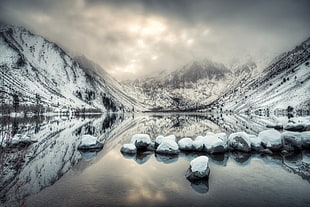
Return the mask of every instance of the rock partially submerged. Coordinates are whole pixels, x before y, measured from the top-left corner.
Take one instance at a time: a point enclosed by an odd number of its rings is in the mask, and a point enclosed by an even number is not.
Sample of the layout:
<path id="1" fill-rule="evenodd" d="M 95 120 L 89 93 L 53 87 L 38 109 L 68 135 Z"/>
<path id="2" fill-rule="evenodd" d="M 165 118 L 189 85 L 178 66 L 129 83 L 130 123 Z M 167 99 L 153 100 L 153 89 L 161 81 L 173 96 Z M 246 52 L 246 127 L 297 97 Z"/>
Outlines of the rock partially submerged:
<path id="1" fill-rule="evenodd" d="M 305 131 L 310 131 L 310 123 L 297 123 L 295 124 L 290 124 L 286 125 L 284 129 L 290 131 L 302 132 Z"/>
<path id="2" fill-rule="evenodd" d="M 160 135 L 156 137 L 155 142 L 155 148 L 157 148 L 162 142 L 166 140 L 170 140 L 174 142 L 176 142 L 176 138 L 175 135 L 164 136 Z"/>
<path id="3" fill-rule="evenodd" d="M 191 161 L 188 169 L 185 176 L 188 180 L 195 180 L 204 179 L 208 179 L 210 172 L 210 170 L 208 164 L 209 158 L 205 156 L 199 156 Z"/>
<path id="4" fill-rule="evenodd" d="M 178 144 L 174 141 L 170 139 L 166 139 L 164 140 L 163 140 L 156 150 L 157 153 L 164 154 L 178 154 L 179 152 L 179 148 Z"/>
<path id="5" fill-rule="evenodd" d="M 214 134 L 212 134 L 206 135 L 205 139 L 205 143 L 204 143 L 206 151 L 212 154 L 221 153 L 223 153 L 227 151 L 227 140 L 225 139 L 223 134 L 221 133 L 220 135 Z"/>
<path id="6" fill-rule="evenodd" d="M 263 149 L 261 141 L 261 138 L 258 137 L 254 135 L 249 135 L 250 140 L 251 144 L 251 149 L 255 151 L 259 151 Z"/>
<path id="7" fill-rule="evenodd" d="M 179 149 L 185 151 L 190 151 L 194 150 L 193 140 L 190 138 L 183 138 L 178 141 Z"/>
<path id="8" fill-rule="evenodd" d="M 281 150 L 282 146 L 283 146 L 282 144 L 281 133 L 277 131 L 274 129 L 268 129 L 270 130 L 265 130 L 261 132 L 258 134 L 258 138 L 261 139 L 262 145 L 267 148 L 268 148 L 273 151 L 277 151 Z"/>
<path id="9" fill-rule="evenodd" d="M 103 148 L 103 144 L 97 141 L 97 138 L 91 135 L 83 135 L 82 138 L 80 145 L 78 146 L 78 150 L 101 150 Z"/>
<path id="10" fill-rule="evenodd" d="M 302 149 L 302 139 L 301 134 L 297 132 L 292 132 L 288 131 L 283 133 L 282 133 L 281 137 L 283 141 L 283 147 L 286 149 L 291 149 L 295 150 L 295 149 L 299 150 Z"/>
<path id="11" fill-rule="evenodd" d="M 133 154 L 137 153 L 137 149 L 135 145 L 131 143 L 127 144 L 124 144 L 121 149 L 121 152 L 124 153 L 129 154 Z"/>
<path id="12" fill-rule="evenodd" d="M 146 150 L 151 147 L 152 147 L 153 144 L 151 140 L 149 135 L 147 134 L 136 134 L 134 135 L 133 135 L 130 143 L 134 144 L 136 146 L 137 150 Z"/>
<path id="13" fill-rule="evenodd" d="M 232 133 L 229 137 L 228 142 L 228 146 L 232 149 L 243 152 L 250 152 L 251 150 L 251 143 L 250 138 L 248 134 L 244 132 L 238 132 L 236 133 Z"/>
<path id="14" fill-rule="evenodd" d="M 306 131 L 308 132 L 303 132 L 301 133 L 302 143 L 302 147 L 305 148 L 310 148 L 310 131 Z"/>

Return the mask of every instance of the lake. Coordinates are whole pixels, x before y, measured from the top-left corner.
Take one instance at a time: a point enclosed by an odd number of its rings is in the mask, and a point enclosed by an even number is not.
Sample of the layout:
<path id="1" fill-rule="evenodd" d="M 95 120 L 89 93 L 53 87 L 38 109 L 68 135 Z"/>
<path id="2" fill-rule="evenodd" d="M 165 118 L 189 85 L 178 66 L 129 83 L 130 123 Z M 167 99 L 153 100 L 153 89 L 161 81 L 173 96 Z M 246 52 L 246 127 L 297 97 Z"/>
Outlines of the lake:
<path id="1" fill-rule="evenodd" d="M 185 173 L 192 159 L 204 153 L 181 153 L 177 156 L 165 156 L 152 153 L 141 153 L 134 156 L 126 156 L 120 153 L 120 149 L 123 144 L 130 142 L 131 136 L 137 133 L 149 133 L 154 140 L 156 136 L 175 134 L 177 138 L 188 137 L 194 138 L 199 135 L 205 135 L 207 131 L 229 133 L 240 131 L 256 134 L 265 129 L 266 124 L 279 122 L 287 122 L 287 117 L 266 117 L 238 115 L 186 114 L 105 114 L 101 116 L 69 117 L 38 117 L 26 119 L 14 118 L 2 121 L 2 133 L 9 132 L 16 136 L 20 134 L 26 134 L 38 141 L 25 149 L 19 149 L 11 152 L 1 153 L 1 175 L 0 206 L 177 206 L 310 206 L 310 151 L 305 151 L 284 155 L 276 154 L 272 156 L 250 153 L 233 152 L 216 155 L 204 154 L 209 157 L 210 176 L 208 181 L 204 181 L 192 183 L 185 178 Z M 77 148 L 82 134 L 92 134 L 105 144 L 102 151 L 85 153 L 79 152 Z"/>

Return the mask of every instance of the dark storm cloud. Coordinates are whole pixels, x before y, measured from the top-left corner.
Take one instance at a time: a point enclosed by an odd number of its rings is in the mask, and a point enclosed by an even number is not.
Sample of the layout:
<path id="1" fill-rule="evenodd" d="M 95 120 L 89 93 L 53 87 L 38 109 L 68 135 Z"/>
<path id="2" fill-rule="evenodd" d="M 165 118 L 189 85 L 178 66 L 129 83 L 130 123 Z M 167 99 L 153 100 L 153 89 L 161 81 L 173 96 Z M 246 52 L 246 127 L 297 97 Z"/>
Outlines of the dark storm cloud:
<path id="1" fill-rule="evenodd" d="M 121 78 L 131 74 L 135 76 L 165 69 L 170 69 L 184 64 L 194 59 L 209 58 L 227 65 L 252 59 L 263 65 L 276 55 L 293 47 L 307 38 L 310 34 L 309 22 L 310 18 L 310 0 L 258 0 L 254 1 L 242 0 L 98 0 L 26 0 L 2 0 L 0 4 L 0 21 L 11 24 L 21 25 L 59 44 L 68 50 L 81 52 L 101 65 L 111 73 Z"/>

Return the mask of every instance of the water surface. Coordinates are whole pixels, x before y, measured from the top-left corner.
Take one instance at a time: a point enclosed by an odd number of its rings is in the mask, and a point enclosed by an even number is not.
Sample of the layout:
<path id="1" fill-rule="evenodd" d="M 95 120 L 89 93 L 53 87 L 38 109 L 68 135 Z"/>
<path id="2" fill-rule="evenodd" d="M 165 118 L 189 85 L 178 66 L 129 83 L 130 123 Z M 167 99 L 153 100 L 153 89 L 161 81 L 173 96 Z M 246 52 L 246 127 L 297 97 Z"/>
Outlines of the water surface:
<path id="1" fill-rule="evenodd" d="M 27 132 L 39 141 L 29 147 L 26 151 L 18 152 L 24 156 L 24 161 L 18 170 L 7 170 L 7 174 L 2 178 L 9 180 L 1 190 L 1 203 L 5 206 L 140 206 L 242 206 L 270 206 L 274 205 L 289 206 L 310 206 L 310 155 L 309 150 L 285 156 L 278 155 L 270 156 L 265 156 L 257 154 L 231 153 L 209 156 L 211 173 L 208 181 L 192 183 L 185 178 L 185 173 L 191 160 L 199 155 L 195 153 L 183 154 L 172 157 L 159 155 L 152 153 L 145 153 L 130 157 L 122 155 L 120 151 L 122 144 L 129 142 L 134 133 L 147 133 L 153 136 L 174 134 L 179 138 L 203 135 L 208 131 L 229 133 L 241 130 L 256 134 L 265 128 L 266 123 L 279 121 L 264 117 L 231 116 L 217 117 L 199 114 L 149 114 L 131 115 L 105 115 L 101 117 L 61 118 L 51 118 L 35 125 L 24 123 L 15 128 L 16 133 Z M 92 134 L 106 143 L 101 152 L 81 153 L 77 149 L 82 134 Z M 13 124 L 8 122 L 7 128 L 12 128 Z M 11 153 L 9 158 L 15 155 Z"/>

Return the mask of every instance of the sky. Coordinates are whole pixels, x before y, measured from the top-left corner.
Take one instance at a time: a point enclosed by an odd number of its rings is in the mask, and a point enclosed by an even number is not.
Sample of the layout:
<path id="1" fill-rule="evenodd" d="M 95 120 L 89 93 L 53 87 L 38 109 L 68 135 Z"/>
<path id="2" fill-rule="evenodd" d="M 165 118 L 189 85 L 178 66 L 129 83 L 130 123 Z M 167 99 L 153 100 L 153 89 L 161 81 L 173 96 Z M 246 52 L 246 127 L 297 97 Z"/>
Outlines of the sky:
<path id="1" fill-rule="evenodd" d="M 310 0 L 178 0 L 0 0 L 0 22 L 21 26 L 54 42 L 73 55 L 84 55 L 91 60 L 97 63 L 113 76 L 120 80 L 137 78 L 144 75 L 160 73 L 165 70 L 173 70 L 193 61 L 206 59 L 225 64 L 228 68 L 251 60 L 257 62 L 259 67 L 263 67 L 276 56 L 295 47 L 310 36 L 310 11 Z"/>

